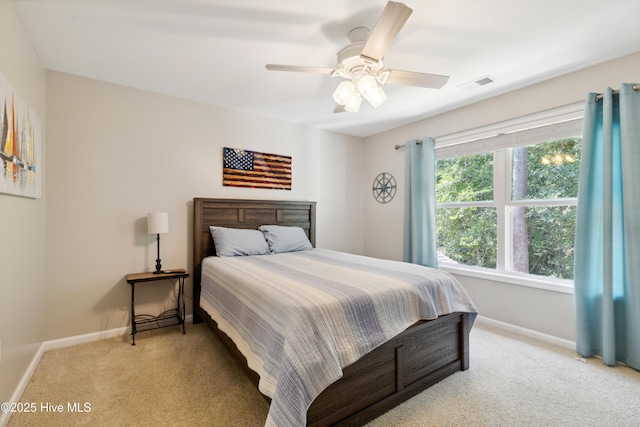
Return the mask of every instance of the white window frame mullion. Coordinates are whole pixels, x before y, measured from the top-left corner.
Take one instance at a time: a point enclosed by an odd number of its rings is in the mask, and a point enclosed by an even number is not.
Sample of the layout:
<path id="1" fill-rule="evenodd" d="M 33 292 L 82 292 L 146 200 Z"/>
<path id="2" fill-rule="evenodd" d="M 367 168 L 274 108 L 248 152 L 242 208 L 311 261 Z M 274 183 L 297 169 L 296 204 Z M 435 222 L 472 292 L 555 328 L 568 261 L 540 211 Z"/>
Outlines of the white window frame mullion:
<path id="1" fill-rule="evenodd" d="M 436 208 L 458 208 L 481 207 L 496 207 L 494 201 L 474 201 L 470 202 L 442 202 L 436 204 Z"/>
<path id="2" fill-rule="evenodd" d="M 511 242 L 508 238 L 510 234 L 510 223 L 508 213 L 506 208 L 508 199 L 510 196 L 509 186 L 510 180 L 510 160 L 506 150 L 498 150 L 493 153 L 494 175 L 494 201 L 497 208 L 497 244 L 496 267 L 497 271 L 505 271 L 506 267 L 510 265 Z"/>
<path id="3" fill-rule="evenodd" d="M 539 207 L 551 206 L 577 206 L 577 198 L 558 198 L 556 199 L 527 199 L 512 201 L 509 202 L 509 206 Z"/>

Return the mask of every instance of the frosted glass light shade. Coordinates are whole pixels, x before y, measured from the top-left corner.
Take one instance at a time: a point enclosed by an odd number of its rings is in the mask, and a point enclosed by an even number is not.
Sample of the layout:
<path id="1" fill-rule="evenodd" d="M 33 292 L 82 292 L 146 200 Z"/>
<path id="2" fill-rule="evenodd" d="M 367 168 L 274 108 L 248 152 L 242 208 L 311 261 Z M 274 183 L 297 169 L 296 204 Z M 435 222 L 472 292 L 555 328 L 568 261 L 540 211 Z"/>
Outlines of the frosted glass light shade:
<path id="1" fill-rule="evenodd" d="M 370 75 L 366 75 L 359 80 L 358 84 L 358 88 L 360 92 L 366 99 L 374 92 L 378 89 L 376 81 L 374 77 Z"/>
<path id="2" fill-rule="evenodd" d="M 147 219 L 148 230 L 148 234 L 163 234 L 168 233 L 169 229 L 168 217 L 168 213 L 164 212 L 157 212 L 155 213 L 149 213 Z"/>
<path id="3" fill-rule="evenodd" d="M 348 112 L 358 112 L 359 109 L 362 101 L 362 99 L 361 95 L 357 92 L 356 92 L 348 99 L 345 105 L 345 110 Z"/>
<path id="4" fill-rule="evenodd" d="M 387 100 L 386 94 L 384 92 L 381 87 L 376 87 L 375 89 L 369 92 L 365 96 L 365 97 L 371 104 L 374 108 L 376 108 L 382 104 Z"/>
<path id="5" fill-rule="evenodd" d="M 356 89 L 352 82 L 348 81 L 342 81 L 338 86 L 333 95 L 335 102 L 340 105 L 345 105 L 352 96 L 356 93 Z"/>

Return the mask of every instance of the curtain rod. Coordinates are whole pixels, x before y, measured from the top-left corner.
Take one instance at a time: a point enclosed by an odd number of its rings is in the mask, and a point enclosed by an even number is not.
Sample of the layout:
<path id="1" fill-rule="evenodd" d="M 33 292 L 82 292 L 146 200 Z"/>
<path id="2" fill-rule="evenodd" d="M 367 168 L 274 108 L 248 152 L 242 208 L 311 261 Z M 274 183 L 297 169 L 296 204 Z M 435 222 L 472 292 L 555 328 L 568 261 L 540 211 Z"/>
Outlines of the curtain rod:
<path id="1" fill-rule="evenodd" d="M 604 98 L 604 96 L 603 94 L 599 94 L 595 96 L 596 101 L 600 100 Z M 640 91 L 640 85 L 635 85 L 631 87 L 633 88 L 632 89 L 637 92 L 639 89 Z M 612 93 L 617 94 L 619 93 L 619 90 L 613 90 Z"/>
<path id="2" fill-rule="evenodd" d="M 396 144 L 394 147 L 395 150 L 399 150 L 398 149 L 406 147 L 406 144 Z M 416 144 L 420 144 L 421 142 L 422 141 L 418 140 L 417 139 Z"/>

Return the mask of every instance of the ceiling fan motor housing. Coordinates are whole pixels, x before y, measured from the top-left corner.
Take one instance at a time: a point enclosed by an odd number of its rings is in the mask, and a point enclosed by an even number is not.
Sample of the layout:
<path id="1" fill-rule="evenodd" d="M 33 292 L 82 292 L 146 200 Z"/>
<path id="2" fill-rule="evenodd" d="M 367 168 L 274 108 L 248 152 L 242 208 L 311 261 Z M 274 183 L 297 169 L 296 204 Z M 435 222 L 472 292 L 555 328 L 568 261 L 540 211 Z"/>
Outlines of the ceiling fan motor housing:
<path id="1" fill-rule="evenodd" d="M 348 33 L 348 37 L 351 43 L 337 53 L 337 64 L 336 74 L 348 79 L 358 80 L 365 75 L 371 75 L 375 76 L 383 67 L 382 61 L 374 62 L 364 60 L 361 56 L 363 50 L 370 35 L 369 29 L 365 27 L 356 27 Z"/>

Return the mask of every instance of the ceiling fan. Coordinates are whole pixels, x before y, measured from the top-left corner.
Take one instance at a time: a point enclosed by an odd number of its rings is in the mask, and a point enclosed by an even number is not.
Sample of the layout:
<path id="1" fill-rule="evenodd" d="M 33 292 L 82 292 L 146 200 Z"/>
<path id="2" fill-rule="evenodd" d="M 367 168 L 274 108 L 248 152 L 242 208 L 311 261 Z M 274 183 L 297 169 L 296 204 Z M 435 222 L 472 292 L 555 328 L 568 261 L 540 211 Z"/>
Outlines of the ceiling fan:
<path id="1" fill-rule="evenodd" d="M 270 64 L 265 65 L 267 70 L 300 72 L 326 74 L 342 77 L 346 79 L 339 84 L 333 96 L 337 104 L 335 112 L 358 112 L 363 96 L 376 108 L 386 101 L 387 97 L 382 89 L 378 84 L 393 84 L 438 89 L 448 82 L 449 76 L 388 69 L 384 68 L 382 60 L 385 53 L 414 10 L 399 2 L 388 1 L 372 32 L 368 28 L 358 27 L 351 30 L 348 34 L 350 44 L 338 52 L 336 69 L 328 68 Z"/>

